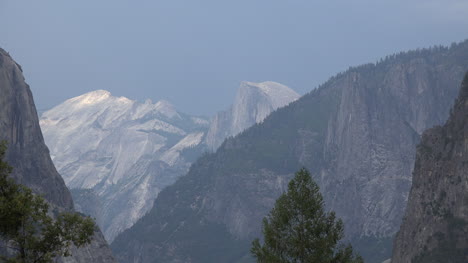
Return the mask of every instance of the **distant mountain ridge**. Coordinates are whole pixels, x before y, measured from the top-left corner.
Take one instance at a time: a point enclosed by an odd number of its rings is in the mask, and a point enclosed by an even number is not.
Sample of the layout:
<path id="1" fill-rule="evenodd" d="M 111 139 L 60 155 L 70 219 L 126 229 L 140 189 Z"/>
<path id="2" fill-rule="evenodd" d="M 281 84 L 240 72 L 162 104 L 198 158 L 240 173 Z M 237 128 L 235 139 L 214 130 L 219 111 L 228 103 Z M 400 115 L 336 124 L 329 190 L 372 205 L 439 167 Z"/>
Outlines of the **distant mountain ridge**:
<path id="1" fill-rule="evenodd" d="M 123 97 L 113 97 L 108 91 L 98 90 L 68 100 L 43 114 L 40 122 L 48 144 L 51 149 L 53 160 L 71 188 L 92 188 L 103 181 L 104 185 L 114 184 L 120 180 L 136 161 L 144 155 L 153 154 L 160 154 L 160 159 L 169 165 L 173 165 L 180 156 L 180 152 L 187 147 L 192 147 L 201 143 L 201 138 L 199 130 L 203 132 L 208 124 L 207 120 L 179 114 L 171 104 L 165 101 L 160 101 L 154 104 L 149 100 L 144 103 L 139 103 Z M 82 158 L 84 154 L 88 158 L 91 151 L 98 151 L 92 155 L 102 158 L 110 158 L 101 169 L 97 169 L 93 166 L 83 166 Z M 100 148 L 105 147 L 118 147 L 126 143 L 132 146 L 131 152 L 124 154 L 117 149 Z M 172 139 L 172 142 L 167 142 L 169 137 L 163 137 L 162 133 L 176 136 L 179 140 Z M 79 167 L 72 164 L 80 159 Z M 93 163 L 97 160 L 90 158 L 88 162 Z M 119 136 L 113 141 L 108 141 L 114 136 Z M 182 145 L 171 148 L 181 141 Z M 104 174 L 96 175 L 96 170 Z M 108 167 L 110 161 L 115 161 Z M 197 141 L 188 142 L 193 139 Z"/>
<path id="2" fill-rule="evenodd" d="M 174 106 L 166 101 L 140 103 L 124 97 L 113 97 L 109 91 L 97 90 L 68 100 L 42 114 L 40 123 L 53 160 L 68 186 L 76 193 L 78 189 L 90 189 L 101 199 L 100 208 L 90 207 L 80 204 L 80 208 L 89 213 L 88 209 L 101 212 L 97 216 L 107 239 L 112 240 L 119 233 L 130 226 L 151 208 L 153 200 L 161 189 L 173 182 L 187 171 L 194 151 L 199 155 L 205 150 L 202 141 L 209 122 L 202 118 L 187 115 L 177 112 Z M 79 203 L 89 197 L 82 193 L 74 198 Z"/>
<path id="3" fill-rule="evenodd" d="M 32 94 L 24 79 L 21 68 L 4 50 L 0 48 L 0 140 L 8 141 L 8 148 L 6 158 L 8 163 L 14 168 L 12 176 L 16 181 L 29 187 L 36 193 L 44 196 L 54 210 L 59 211 L 73 211 L 74 207 L 70 193 L 54 166 L 52 162 L 41 132 Z M 116 262 L 99 229 L 95 234 L 91 244 L 78 250 L 72 249 L 72 256 L 60 260 L 60 262 L 77 263 L 111 263 Z M 0 244 L 0 254 L 5 254 L 4 246 Z"/>
<path id="4" fill-rule="evenodd" d="M 391 256 L 391 242 L 400 225 L 410 187 L 416 145 L 425 129 L 441 123 L 446 119 L 457 92 L 457 86 L 468 67 L 468 41 L 447 48 L 441 47 L 408 52 L 392 56 L 376 64 L 369 64 L 353 68 L 332 78 L 317 89 L 269 115 L 261 124 L 257 124 L 234 138 L 227 139 L 215 153 L 203 157 L 193 164 L 188 174 L 160 193 L 151 211 L 130 228 L 117 237 L 111 245 L 121 262 L 252 262 L 249 256 L 250 241 L 259 236 L 262 219 L 272 207 L 275 200 L 285 189 L 287 182 L 300 167 L 307 167 L 320 186 L 327 207 L 334 210 L 344 222 L 346 237 L 368 262 L 381 262 Z"/>
<path id="5" fill-rule="evenodd" d="M 40 123 L 54 163 L 70 188 L 79 209 L 83 212 L 95 216 L 109 241 L 122 231 L 131 226 L 151 208 L 154 200 L 162 189 L 187 172 L 192 162 L 203 153 L 210 150 L 214 151 L 226 137 L 242 131 L 257 122 L 261 121 L 272 111 L 296 99 L 298 95 L 286 86 L 272 82 L 257 83 L 243 82 L 239 88 L 233 108 L 237 110 L 229 112 L 228 127 L 221 126 L 216 117 L 212 120 L 180 113 L 168 101 L 160 101 L 153 103 L 149 100 L 142 103 L 123 97 L 114 97 L 108 91 L 102 90 L 93 91 L 68 100 L 42 114 Z M 227 134 L 213 132 L 214 126 Z M 210 137 L 216 139 L 216 145 L 211 142 Z"/>

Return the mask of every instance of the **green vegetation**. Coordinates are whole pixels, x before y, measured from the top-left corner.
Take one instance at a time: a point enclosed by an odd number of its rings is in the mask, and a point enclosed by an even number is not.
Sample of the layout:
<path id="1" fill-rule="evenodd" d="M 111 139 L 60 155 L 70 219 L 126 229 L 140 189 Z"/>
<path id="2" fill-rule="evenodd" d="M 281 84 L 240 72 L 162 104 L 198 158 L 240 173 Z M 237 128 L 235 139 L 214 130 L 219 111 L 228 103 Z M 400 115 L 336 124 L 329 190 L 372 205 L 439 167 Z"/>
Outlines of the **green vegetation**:
<path id="1" fill-rule="evenodd" d="M 354 255 L 351 245 L 345 246 L 337 243 L 343 238 L 343 222 L 339 219 L 337 220 L 334 212 L 325 213 L 324 208 L 324 202 L 318 186 L 312 179 L 309 173 L 306 169 L 301 169 L 291 181 L 289 184 L 287 192 L 280 196 L 270 214 L 264 219 L 263 223 L 264 245 L 261 245 L 259 239 L 253 240 L 251 252 L 258 262 L 271 263 L 303 262 L 340 263 L 363 262 L 362 257 Z"/>
<path id="2" fill-rule="evenodd" d="M 48 215 L 49 210 L 49 206 L 45 200 L 40 196 L 33 194 L 31 189 L 15 183 L 9 176 L 13 169 L 4 160 L 6 149 L 6 145 L 4 141 L 0 145 L 0 235 L 3 240 L 3 244 L 11 251 L 15 254 L 8 256 L 0 256 L 0 262 L 15 263 L 45 263 L 52 262 L 53 258 L 60 256 L 70 256 L 70 248 L 72 244 L 78 247 L 82 246 L 91 242 L 95 227 L 94 221 L 88 217 L 83 217 L 76 213 L 57 213 L 54 218 Z"/>

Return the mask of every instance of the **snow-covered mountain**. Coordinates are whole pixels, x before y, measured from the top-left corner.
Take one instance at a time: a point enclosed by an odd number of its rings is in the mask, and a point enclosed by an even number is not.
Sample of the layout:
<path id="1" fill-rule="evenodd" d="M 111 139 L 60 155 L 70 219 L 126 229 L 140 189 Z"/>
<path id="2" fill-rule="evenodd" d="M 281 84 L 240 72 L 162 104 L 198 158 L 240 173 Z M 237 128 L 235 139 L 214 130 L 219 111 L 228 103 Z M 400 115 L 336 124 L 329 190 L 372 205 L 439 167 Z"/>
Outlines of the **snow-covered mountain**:
<path id="1" fill-rule="evenodd" d="M 216 150 L 227 137 L 236 135 L 248 128 L 256 123 L 262 122 L 271 112 L 292 102 L 299 98 L 299 94 L 288 87 L 275 82 L 268 81 L 260 83 L 246 82 L 242 82 L 238 90 L 233 104 L 229 110 L 217 113 L 211 122 L 209 130 L 206 139 L 206 143 L 211 151 Z"/>
<path id="2" fill-rule="evenodd" d="M 72 193 L 77 209 L 96 218 L 108 241 L 111 242 L 121 232 L 130 227 L 151 208 L 154 200 L 162 189 L 187 172 L 191 164 L 205 151 L 214 151 L 226 137 L 235 135 L 256 123 L 260 122 L 274 110 L 298 98 L 299 95 L 287 87 L 273 82 L 255 83 L 243 82 L 238 90 L 233 106 L 227 111 L 218 113 L 211 121 L 179 112 L 167 101 L 141 103 L 124 97 L 116 97 L 103 90 L 94 91 L 68 100 L 42 114 L 40 124 L 53 161 Z"/>
<path id="3" fill-rule="evenodd" d="M 95 215 L 109 242 L 119 233 L 130 226 L 150 209 L 153 201 L 161 189 L 171 184 L 180 176 L 186 173 L 193 159 L 206 149 L 203 141 L 209 122 L 202 118 L 187 115 L 177 112 L 171 104 L 165 101 L 160 101 L 154 104 L 148 100 L 144 104 L 122 97 L 115 97 L 105 90 L 98 90 L 70 99 L 46 112 L 41 117 L 40 124 L 54 163 L 73 193 L 78 189 L 92 189 L 99 198 L 101 207 L 87 207 L 79 203 L 86 199 L 82 191 L 79 197 L 75 196 L 76 205 L 83 210 L 101 211 Z"/>

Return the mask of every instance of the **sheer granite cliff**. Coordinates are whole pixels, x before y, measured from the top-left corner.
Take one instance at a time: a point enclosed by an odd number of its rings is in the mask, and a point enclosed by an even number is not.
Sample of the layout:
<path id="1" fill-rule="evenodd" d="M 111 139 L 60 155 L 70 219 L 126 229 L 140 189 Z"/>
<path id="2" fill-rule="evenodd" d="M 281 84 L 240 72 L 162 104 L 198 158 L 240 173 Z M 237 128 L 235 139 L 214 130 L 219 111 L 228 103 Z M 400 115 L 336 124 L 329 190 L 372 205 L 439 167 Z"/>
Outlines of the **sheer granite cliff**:
<path id="1" fill-rule="evenodd" d="M 468 66 L 468 41 L 448 48 L 439 48 L 409 52 L 390 57 L 380 62 L 351 69 L 334 77 L 320 87 L 285 107 L 274 112 L 261 123 L 224 142 L 216 153 L 205 156 L 193 164 L 188 174 L 160 193 L 151 211 L 133 226 L 115 239 L 111 246 L 121 262 L 241 262 L 248 259 L 250 242 L 254 238 L 260 236 L 261 222 L 296 170 L 303 166 L 309 169 L 320 186 L 327 206 L 332 209 L 344 220 L 346 236 L 369 262 L 381 262 L 391 256 L 391 239 L 400 226 L 410 186 L 416 145 L 423 130 L 441 123 L 446 119 L 457 92 L 457 86 Z"/>
<path id="2" fill-rule="evenodd" d="M 44 142 L 40 128 L 38 118 L 33 99 L 29 86 L 25 83 L 20 66 L 14 62 L 8 53 L 0 48 L 0 139 L 8 142 L 7 160 L 14 169 L 12 175 L 16 181 L 29 187 L 35 192 L 44 196 L 52 206 L 61 210 L 73 210 L 73 203 L 72 198 L 61 177 L 56 170 L 50 158 L 48 149 Z M 73 257 L 63 259 L 63 262 L 78 263 L 92 262 L 99 263 L 110 263 L 115 261 L 108 246 L 99 230 L 90 245 L 84 248 L 72 251 Z"/>
<path id="3" fill-rule="evenodd" d="M 73 203 L 72 198 L 61 177 L 57 172 L 50 158 L 48 149 L 44 143 L 36 111 L 31 92 L 28 85 L 24 81 L 20 66 L 16 64 L 6 52 L 0 49 L 0 139 L 8 141 L 7 161 L 14 167 L 13 176 L 17 182 L 24 184 L 31 188 L 36 192 L 44 195 L 47 200 L 53 204 L 68 209 L 73 209 Z"/>
<path id="4" fill-rule="evenodd" d="M 205 141 L 210 150 L 215 151 L 222 143 L 226 138 L 237 135 L 253 125 L 261 122 L 272 112 L 298 99 L 300 95 L 288 87 L 278 83 L 270 81 L 259 83 L 248 82 L 243 81 L 238 90 L 233 104 L 229 110 L 217 113 L 211 122 Z"/>
<path id="5" fill-rule="evenodd" d="M 418 146 L 411 190 L 409 196 L 405 217 L 395 240 L 392 263 L 434 263 L 438 262 L 455 263 L 461 263 L 468 262 L 468 72 L 464 79 L 458 98 L 447 122 L 442 126 L 437 126 L 424 132 L 421 142 Z"/>
<path id="6" fill-rule="evenodd" d="M 217 148 L 226 137 L 236 134 L 261 121 L 271 112 L 298 98 L 297 94 L 286 86 L 273 82 L 256 83 L 243 82 L 237 93 L 234 103 L 230 110 L 219 114 L 210 122 L 202 118 L 180 113 L 169 103 L 163 100 L 153 104 L 149 99 L 144 104 L 124 97 L 116 97 L 104 90 L 93 91 L 70 99 L 45 112 L 41 116 L 40 123 L 46 142 L 50 149 L 53 162 L 65 180 L 66 185 L 71 189 L 77 210 L 95 217 L 109 243 L 121 232 L 130 227 L 140 218 L 150 210 L 157 195 L 163 188 L 174 183 L 177 178 L 187 173 L 190 166 L 203 152 Z"/>

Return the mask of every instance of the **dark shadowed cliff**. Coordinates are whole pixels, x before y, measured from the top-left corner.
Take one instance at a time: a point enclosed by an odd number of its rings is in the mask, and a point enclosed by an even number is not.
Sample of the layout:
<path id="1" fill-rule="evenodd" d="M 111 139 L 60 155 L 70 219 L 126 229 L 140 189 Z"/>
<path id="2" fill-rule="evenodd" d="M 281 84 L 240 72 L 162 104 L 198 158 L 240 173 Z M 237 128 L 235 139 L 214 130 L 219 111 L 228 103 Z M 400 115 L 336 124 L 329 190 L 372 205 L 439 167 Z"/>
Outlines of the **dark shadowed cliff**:
<path id="1" fill-rule="evenodd" d="M 55 205 L 68 209 L 73 209 L 73 203 L 72 198 L 61 177 L 57 172 L 50 158 L 48 149 L 44 143 L 38 120 L 37 114 L 31 92 L 28 85 L 24 81 L 20 66 L 16 64 L 6 52 L 0 49 L 0 139 L 8 141 L 7 161 L 14 167 L 13 176 L 17 182 L 24 184 L 31 188 L 35 191 L 44 195 L 47 200 Z"/>
<path id="2" fill-rule="evenodd" d="M 303 166 L 309 169 L 321 188 L 327 207 L 333 209 L 345 224 L 346 237 L 369 262 L 379 262 L 391 256 L 391 241 L 401 223 L 410 186 L 416 146 L 423 130 L 445 121 L 457 92 L 457 87 L 468 67 L 468 41 L 448 48 L 436 48 L 405 53 L 389 57 L 378 63 L 353 68 L 332 78 L 322 86 L 287 106 L 274 112 L 262 123 L 224 142 L 217 152 L 200 158 L 191 168 L 188 174 L 160 193 L 151 211 L 130 229 L 122 234 L 111 245 L 121 262 L 238 262 L 249 261 L 250 240 L 259 236 L 262 219 L 272 207 L 276 198 L 281 194 L 293 173 Z"/>
<path id="3" fill-rule="evenodd" d="M 7 161 L 14 169 L 12 175 L 16 181 L 29 187 L 35 192 L 44 196 L 53 207 L 62 210 L 73 210 L 73 203 L 72 198 L 61 177 L 57 172 L 49 156 L 49 151 L 44 142 L 40 128 L 38 118 L 33 99 L 29 86 L 25 83 L 20 66 L 4 50 L 0 49 L 0 140 L 8 141 Z M 115 262 L 108 246 L 99 230 L 90 245 L 79 250 L 72 251 L 73 257 L 63 259 L 63 262 L 76 263 L 74 262 L 86 263 L 90 262 L 101 263 Z"/>
<path id="4" fill-rule="evenodd" d="M 468 262 L 468 72 L 464 80 L 457 100 L 448 120 L 444 126 L 437 126 L 427 131 L 423 134 L 421 143 L 418 145 L 412 185 L 406 210 L 405 218 L 396 239 L 392 262 L 397 263 L 405 263 L 409 262 L 420 263 L 444 262 L 449 263 L 461 263 Z"/>

